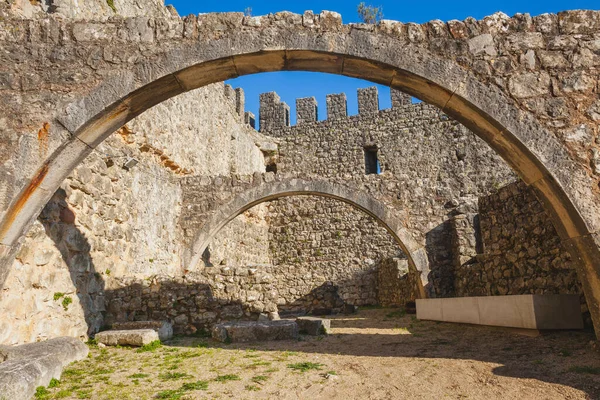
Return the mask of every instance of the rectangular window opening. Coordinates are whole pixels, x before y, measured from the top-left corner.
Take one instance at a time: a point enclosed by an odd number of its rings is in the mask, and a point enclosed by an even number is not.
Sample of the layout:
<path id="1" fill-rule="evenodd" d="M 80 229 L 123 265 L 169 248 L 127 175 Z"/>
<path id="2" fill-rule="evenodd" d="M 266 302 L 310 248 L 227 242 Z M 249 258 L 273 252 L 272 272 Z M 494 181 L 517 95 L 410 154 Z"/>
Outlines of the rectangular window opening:
<path id="1" fill-rule="evenodd" d="M 378 149 L 375 147 L 364 147 L 365 161 L 365 168 L 366 174 L 380 174 L 381 172 L 380 164 L 378 158 Z"/>

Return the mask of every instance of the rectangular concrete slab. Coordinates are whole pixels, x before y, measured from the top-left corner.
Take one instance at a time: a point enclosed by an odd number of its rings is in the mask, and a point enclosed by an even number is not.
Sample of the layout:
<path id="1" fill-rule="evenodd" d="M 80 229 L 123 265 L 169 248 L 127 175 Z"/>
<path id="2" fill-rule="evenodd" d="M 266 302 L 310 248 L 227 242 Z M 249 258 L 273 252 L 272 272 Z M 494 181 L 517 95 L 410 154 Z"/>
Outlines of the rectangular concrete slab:
<path id="1" fill-rule="evenodd" d="M 416 299 L 417 319 L 461 323 L 531 329 L 583 329 L 583 323 L 578 295 L 564 295 L 532 295 L 492 296 L 432 299 Z"/>

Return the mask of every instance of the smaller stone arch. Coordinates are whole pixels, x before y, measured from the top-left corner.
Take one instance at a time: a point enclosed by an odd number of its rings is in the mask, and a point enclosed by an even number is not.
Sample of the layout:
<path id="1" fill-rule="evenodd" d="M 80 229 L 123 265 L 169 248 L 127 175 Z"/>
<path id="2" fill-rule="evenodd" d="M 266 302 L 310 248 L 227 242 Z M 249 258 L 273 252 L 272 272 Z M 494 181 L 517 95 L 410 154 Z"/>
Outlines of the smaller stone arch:
<path id="1" fill-rule="evenodd" d="M 193 239 L 189 251 L 183 256 L 188 269 L 196 268 L 200 263 L 202 255 L 212 240 L 221 229 L 240 214 L 253 207 L 264 202 L 284 197 L 303 195 L 308 195 L 332 198 L 346 203 L 364 212 L 373 218 L 388 231 L 407 256 L 410 268 L 417 273 L 420 279 L 418 290 L 420 298 L 426 298 L 430 292 L 428 282 L 429 268 L 427 255 L 423 244 L 425 240 L 417 241 L 406 228 L 403 222 L 395 216 L 392 210 L 383 203 L 372 196 L 360 190 L 325 181 L 310 181 L 299 179 L 291 179 L 282 181 L 275 181 L 252 188 L 235 196 L 232 200 L 220 206 L 210 214 Z"/>

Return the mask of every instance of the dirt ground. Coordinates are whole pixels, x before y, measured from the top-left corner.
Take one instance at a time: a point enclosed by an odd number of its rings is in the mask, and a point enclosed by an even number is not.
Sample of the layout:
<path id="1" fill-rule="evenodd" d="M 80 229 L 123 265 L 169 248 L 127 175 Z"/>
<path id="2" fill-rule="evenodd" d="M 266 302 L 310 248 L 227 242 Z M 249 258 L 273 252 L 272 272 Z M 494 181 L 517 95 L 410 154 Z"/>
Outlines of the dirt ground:
<path id="1" fill-rule="evenodd" d="M 332 333 L 325 337 L 302 336 L 301 340 L 227 345 L 199 337 L 180 337 L 157 348 L 143 351 L 127 348 L 100 348 L 92 346 L 89 359 L 72 364 L 64 373 L 60 382 L 52 382 L 49 388 L 38 388 L 37 398 L 46 399 L 307 399 L 600 399 L 600 353 L 592 349 L 593 333 L 580 331 L 548 332 L 538 336 L 525 336 L 506 329 L 420 321 L 395 309 L 365 309 L 353 315 L 332 317 Z"/>

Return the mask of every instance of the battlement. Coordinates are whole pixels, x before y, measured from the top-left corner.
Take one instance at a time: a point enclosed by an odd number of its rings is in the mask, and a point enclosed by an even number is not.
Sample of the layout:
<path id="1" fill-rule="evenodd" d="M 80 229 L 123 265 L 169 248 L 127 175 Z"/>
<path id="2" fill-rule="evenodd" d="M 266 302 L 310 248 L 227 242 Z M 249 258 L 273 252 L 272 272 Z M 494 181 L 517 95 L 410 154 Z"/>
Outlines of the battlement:
<path id="1" fill-rule="evenodd" d="M 260 94 L 260 108 L 259 112 L 260 124 L 260 132 L 266 132 L 271 131 L 278 128 L 290 126 L 290 107 L 274 92 Z M 315 97 L 307 97 L 296 99 L 296 125 L 302 125 L 318 122 L 318 105 Z M 359 115 L 373 114 L 380 112 L 379 97 L 377 87 L 371 87 L 357 89 L 358 109 Z M 347 98 L 345 93 L 329 94 L 326 97 L 327 120 L 335 120 L 348 117 L 347 106 Z M 412 105 L 412 100 L 411 96 L 395 89 L 391 89 L 391 100 L 392 108 L 402 108 Z"/>
<path id="2" fill-rule="evenodd" d="M 290 108 L 286 103 L 281 101 L 279 96 L 274 92 L 269 92 L 260 94 L 259 103 L 260 103 L 259 110 L 260 131 L 262 132 L 271 130 L 274 128 L 290 126 Z"/>

